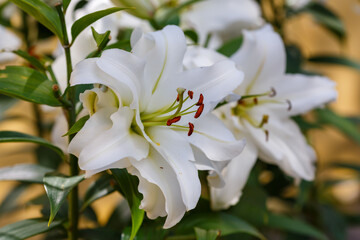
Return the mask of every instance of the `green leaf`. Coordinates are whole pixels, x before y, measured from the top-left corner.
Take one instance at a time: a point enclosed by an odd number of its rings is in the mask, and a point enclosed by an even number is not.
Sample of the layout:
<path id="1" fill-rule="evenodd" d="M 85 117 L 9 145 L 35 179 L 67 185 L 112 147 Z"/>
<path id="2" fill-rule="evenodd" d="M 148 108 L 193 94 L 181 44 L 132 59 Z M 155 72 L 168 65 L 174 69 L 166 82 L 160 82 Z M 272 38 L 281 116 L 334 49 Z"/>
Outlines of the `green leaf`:
<path id="1" fill-rule="evenodd" d="M 39 145 L 41 146 L 37 147 L 35 151 L 37 159 L 37 163 L 42 166 L 50 168 L 55 170 L 56 168 L 57 170 L 61 163 L 63 163 L 63 159 L 57 153 L 50 149 L 46 147 Z"/>
<path id="2" fill-rule="evenodd" d="M 303 116 L 295 116 L 291 118 L 297 123 L 297 124 L 300 128 L 303 133 L 305 133 L 310 130 L 313 129 L 319 129 L 321 128 L 321 124 L 314 122 L 307 121 Z"/>
<path id="3" fill-rule="evenodd" d="M 84 175 L 79 176 L 69 177 L 63 175 L 57 174 L 46 174 L 43 179 L 45 190 L 49 199 L 50 203 L 50 216 L 48 224 L 49 225 L 51 224 L 61 206 L 72 189 L 80 183 L 84 179 Z"/>
<path id="4" fill-rule="evenodd" d="M 340 240 L 347 239 L 347 222 L 345 218 L 342 214 L 332 207 L 328 205 L 320 205 L 320 211 L 322 220 L 323 218 L 323 223 L 324 227 L 332 238 L 330 239 L 336 240 Z"/>
<path id="5" fill-rule="evenodd" d="M 38 183 L 42 183 L 43 182 L 43 178 L 45 174 L 53 171 L 53 169 L 44 167 L 39 165 L 31 164 L 19 164 L 17 165 L 8 167 L 0 168 L 0 181 L 12 180 L 24 182 Z"/>
<path id="6" fill-rule="evenodd" d="M 92 33 L 95 41 L 97 45 L 97 50 L 94 51 L 89 54 L 86 58 L 90 58 L 99 57 L 104 49 L 105 49 L 107 45 L 111 39 L 110 35 L 110 31 L 106 31 L 105 33 L 101 34 L 97 33 L 95 29 L 92 27 L 91 26 Z"/>
<path id="7" fill-rule="evenodd" d="M 311 3 L 301 10 L 310 13 L 318 23 L 322 25 L 338 36 L 338 37 L 342 38 L 346 35 L 345 27 L 343 23 L 340 18 L 324 5 L 319 3 Z"/>
<path id="8" fill-rule="evenodd" d="M 92 32 L 95 42 L 96 40 L 97 46 L 98 48 L 103 49 L 107 44 L 110 40 L 110 31 L 106 31 L 105 33 L 101 34 L 96 31 L 92 26 L 91 28 Z"/>
<path id="9" fill-rule="evenodd" d="M 341 56 L 336 56 L 324 55 L 320 55 L 322 56 L 317 56 L 309 58 L 308 61 L 316 63 L 340 65 L 352 68 L 357 70 L 360 71 L 360 63 L 345 57 Z"/>
<path id="10" fill-rule="evenodd" d="M 281 215 L 278 215 L 270 213 L 267 226 L 271 228 L 277 229 L 288 232 L 295 233 L 305 236 L 312 237 L 319 240 L 328 240 L 328 239 L 325 234 L 324 234 L 318 230 L 307 223 L 303 221 L 285 216 Z"/>
<path id="11" fill-rule="evenodd" d="M 26 52 L 21 50 L 16 50 L 12 52 L 26 60 L 35 68 L 40 71 L 44 73 L 46 70 L 45 66 L 43 64 L 40 60 Z"/>
<path id="12" fill-rule="evenodd" d="M 18 209 L 20 206 L 20 204 L 18 204 L 19 198 L 28 188 L 31 184 L 27 183 L 20 183 L 16 185 L 7 193 L 5 198 L 1 201 L 0 208 L 0 215 L 11 212 Z"/>
<path id="13" fill-rule="evenodd" d="M 65 13 L 67 9 L 71 1 L 72 0 L 63 0 L 63 7 Z"/>
<path id="14" fill-rule="evenodd" d="M 10 131 L 0 131 L 0 143 L 5 142 L 30 142 L 39 144 L 47 147 L 51 149 L 57 153 L 57 154 L 63 158 L 64 158 L 64 154 L 61 149 L 53 145 L 49 142 L 42 138 L 22 133 L 18 132 Z"/>
<path id="15" fill-rule="evenodd" d="M 0 205 L 0 215 L 11 212 L 15 210 L 17 210 L 21 207 L 18 201 L 20 197 L 28 188 L 30 184 L 26 183 L 21 183 L 12 188 L 11 190 L 2 201 Z"/>
<path id="16" fill-rule="evenodd" d="M 31 102 L 53 106 L 61 106 L 61 104 L 54 95 L 52 88 L 53 82 L 48 79 L 47 76 L 31 68 L 19 66 L 7 66 L 5 70 L 0 70 L 0 93 L 6 95 L 22 99 Z"/>
<path id="17" fill-rule="evenodd" d="M 221 232 L 221 236 L 231 235 L 229 234 L 243 233 L 251 235 L 260 239 L 265 239 L 263 235 L 259 231 L 249 224 L 243 220 L 232 215 L 221 212 L 215 212 L 209 213 L 205 213 L 190 215 L 184 218 L 177 228 L 179 232 L 188 232 L 196 227 L 206 230 L 216 230 Z"/>
<path id="18" fill-rule="evenodd" d="M 42 1 L 40 0 L 9 0 L 18 6 L 21 9 L 33 17 L 43 25 L 46 27 L 56 35 L 59 37 L 60 41 L 62 41 L 63 37 L 62 29 L 61 26 L 60 19 L 55 9 L 54 9 L 50 7 Z"/>
<path id="19" fill-rule="evenodd" d="M 111 183 L 111 178 L 109 175 L 105 174 L 98 179 L 89 186 L 83 200 L 83 204 L 81 209 L 83 210 L 87 207 L 93 202 L 98 199 L 108 195 L 115 191 L 114 190 L 114 189 L 110 183 Z"/>
<path id="20" fill-rule="evenodd" d="M 185 36 L 186 36 L 191 39 L 194 43 L 194 44 L 198 44 L 198 35 L 195 31 L 191 30 L 185 30 L 184 32 Z"/>
<path id="21" fill-rule="evenodd" d="M 48 227 L 47 225 L 47 221 L 44 219 L 29 219 L 25 220 L 8 225 L 2 228 L 0 228 L 0 240 L 22 240 L 43 233 L 47 232 L 57 227 L 61 226 L 62 222 L 63 221 L 54 221 L 52 225 L 53 226 Z"/>
<path id="22" fill-rule="evenodd" d="M 336 166 L 334 167 L 346 168 L 354 170 L 359 172 L 360 174 L 360 165 L 358 164 L 350 163 L 337 162 L 330 164 Z"/>
<path id="23" fill-rule="evenodd" d="M 286 61 L 287 59 L 286 68 L 286 73 L 299 73 L 302 71 L 301 66 L 302 68 L 303 59 L 301 51 L 297 46 L 293 45 L 287 45 L 286 48 Z"/>
<path id="24" fill-rule="evenodd" d="M 131 231 L 130 240 L 134 239 L 143 221 L 144 217 L 144 210 L 140 209 L 139 208 L 141 202 L 142 196 L 137 189 L 138 184 L 138 180 L 135 176 L 131 176 L 126 169 L 111 169 L 112 175 L 120 189 L 125 198 L 126 198 L 130 208 L 132 221 L 132 227 Z"/>
<path id="25" fill-rule="evenodd" d="M 199 228 L 195 227 L 195 231 L 196 237 L 197 240 L 216 240 L 219 235 L 220 237 L 220 231 L 216 230 L 206 230 Z"/>
<path id="26" fill-rule="evenodd" d="M 131 49 L 130 40 L 121 40 L 123 41 L 118 41 L 112 44 L 110 44 L 104 49 L 112 49 L 116 48 L 125 50 L 126 51 L 131 51 Z"/>
<path id="27" fill-rule="evenodd" d="M 85 29 L 93 23 L 98 20 L 108 15 L 122 10 L 128 9 L 130 8 L 126 8 L 112 7 L 114 8 L 110 8 L 103 10 L 97 11 L 84 16 L 76 21 L 74 23 L 71 28 L 72 42 L 73 43 L 79 34 Z"/>
<path id="28" fill-rule="evenodd" d="M 231 57 L 241 46 L 243 41 L 243 37 L 239 37 L 231 40 L 227 42 L 222 46 L 218 49 L 216 50 L 220 53 L 228 57 Z"/>
<path id="29" fill-rule="evenodd" d="M 316 112 L 318 119 L 319 122 L 323 124 L 327 124 L 331 125 L 335 127 L 346 135 L 348 136 L 357 142 L 360 143 L 360 132 L 356 125 L 354 125 L 351 121 L 346 118 L 339 115 L 329 109 L 317 109 Z"/>
<path id="30" fill-rule="evenodd" d="M 4 95 L 0 95 L 0 118 L 1 120 L 2 116 L 6 110 L 7 110 L 13 106 L 17 101 L 17 99 L 9 97 Z"/>
<path id="31" fill-rule="evenodd" d="M 313 186 L 313 182 L 309 182 L 309 181 L 302 180 L 299 187 L 299 191 L 298 195 L 296 199 L 296 207 L 300 210 L 304 207 L 306 203 L 310 201 L 309 198 L 310 200 L 311 191 Z"/>
<path id="32" fill-rule="evenodd" d="M 71 127 L 67 133 L 62 136 L 62 137 L 74 134 L 80 131 L 85 124 L 88 119 L 90 118 L 89 115 L 87 115 L 81 118 Z"/>

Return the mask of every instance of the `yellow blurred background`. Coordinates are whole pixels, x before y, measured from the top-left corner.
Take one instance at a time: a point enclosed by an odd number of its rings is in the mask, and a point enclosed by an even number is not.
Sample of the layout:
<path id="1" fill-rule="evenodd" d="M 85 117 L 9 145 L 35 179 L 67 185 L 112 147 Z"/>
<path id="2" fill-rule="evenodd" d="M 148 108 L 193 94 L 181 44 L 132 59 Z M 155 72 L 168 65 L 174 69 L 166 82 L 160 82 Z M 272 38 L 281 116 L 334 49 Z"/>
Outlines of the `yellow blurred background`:
<path id="1" fill-rule="evenodd" d="M 347 36 L 343 42 L 313 21 L 310 15 L 297 16 L 286 23 L 285 30 L 285 35 L 288 41 L 301 47 L 305 58 L 324 54 L 341 55 L 360 62 L 360 1 L 354 0 L 330 0 L 326 3 L 345 23 Z M 327 171 L 327 167 L 330 162 L 336 161 L 351 162 L 360 164 L 360 146 L 333 128 L 327 127 L 322 130 L 311 130 L 310 139 L 318 154 L 319 164 L 318 177 L 332 177 L 332 172 Z M 336 81 L 339 94 L 338 100 L 331 104 L 331 108 L 341 115 L 348 116 L 360 116 L 360 72 L 346 67 L 331 65 L 308 64 L 304 67 L 308 70 L 316 70 Z M 0 122 L 0 130 L 12 130 L 36 135 L 35 119 L 33 115 L 32 105 L 26 102 L 20 102 L 6 113 L 12 116 L 21 116 L 23 117 Z M 34 148 L 34 144 L 4 143 L 0 145 L 0 167 L 29 162 L 36 162 L 31 153 Z M 352 204 L 359 203 L 360 197 L 360 186 L 358 181 L 353 181 L 354 173 L 348 171 L 336 172 L 336 177 L 352 180 L 342 187 L 335 189 L 332 193 L 339 201 L 345 204 Z M 100 223 L 104 223 L 110 215 L 115 205 L 120 199 L 119 194 L 113 194 L 94 203 L 93 207 L 98 215 Z M 9 214 L 0 218 L 0 227 L 27 218 L 41 217 L 40 208 L 26 207 L 17 210 L 15 214 Z M 22 195 L 21 202 L 26 202 L 44 191 L 42 185 L 35 185 Z M 0 182 L 0 203 L 16 183 L 12 182 Z M 56 39 L 43 44 L 48 48 L 53 48 L 56 44 Z M 92 179 L 88 179 L 81 184 L 80 188 L 82 193 Z"/>

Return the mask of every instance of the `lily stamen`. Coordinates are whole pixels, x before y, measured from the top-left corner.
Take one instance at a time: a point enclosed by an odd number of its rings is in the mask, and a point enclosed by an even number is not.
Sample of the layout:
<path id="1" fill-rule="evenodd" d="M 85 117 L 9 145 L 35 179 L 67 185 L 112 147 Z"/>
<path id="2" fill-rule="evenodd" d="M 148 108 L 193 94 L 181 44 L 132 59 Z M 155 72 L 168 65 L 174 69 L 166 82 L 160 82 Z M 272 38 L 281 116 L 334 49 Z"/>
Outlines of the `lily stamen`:
<path id="1" fill-rule="evenodd" d="M 188 136 L 191 136 L 194 130 L 194 123 L 193 125 L 190 121 L 189 124 L 188 122 L 189 126 Z"/>
<path id="2" fill-rule="evenodd" d="M 268 123 L 269 116 L 267 115 L 263 115 L 262 121 L 261 122 L 258 127 L 261 128 L 263 127 L 263 125 Z"/>
<path id="3" fill-rule="evenodd" d="M 287 99 L 286 101 L 288 105 L 288 109 L 286 110 L 290 111 L 292 109 L 292 105 L 291 101 Z"/>
<path id="4" fill-rule="evenodd" d="M 189 89 L 188 93 L 188 97 L 189 95 L 190 99 L 193 99 L 193 91 L 190 91 Z"/>
<path id="5" fill-rule="evenodd" d="M 202 94 L 200 94 L 198 102 L 197 101 L 196 106 L 199 106 L 203 104 L 203 100 L 204 98 Z"/>
<path id="6" fill-rule="evenodd" d="M 196 118 L 200 117 L 200 116 L 202 113 L 204 108 L 204 104 L 203 104 L 199 106 L 198 110 L 197 110 L 195 115 L 194 118 Z"/>
<path id="7" fill-rule="evenodd" d="M 181 117 L 182 116 L 179 116 L 175 117 L 166 121 L 168 122 L 167 123 L 166 122 L 167 126 L 173 125 L 172 124 L 177 122 L 180 121 Z"/>

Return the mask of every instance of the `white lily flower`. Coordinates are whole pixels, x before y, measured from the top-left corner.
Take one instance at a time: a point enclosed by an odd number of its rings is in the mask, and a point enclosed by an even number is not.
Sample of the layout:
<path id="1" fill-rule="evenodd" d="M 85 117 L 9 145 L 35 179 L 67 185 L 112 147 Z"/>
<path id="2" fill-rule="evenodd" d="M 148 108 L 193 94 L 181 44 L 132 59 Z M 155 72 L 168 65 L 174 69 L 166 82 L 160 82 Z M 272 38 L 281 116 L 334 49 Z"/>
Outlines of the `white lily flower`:
<path id="1" fill-rule="evenodd" d="M 270 25 L 266 25 L 262 29 L 254 31 L 244 31 L 244 41 L 242 47 L 230 58 L 236 63 L 238 68 L 244 71 L 245 75 L 244 83 L 234 92 L 240 96 L 251 96 L 220 107 L 215 111 L 222 119 L 226 125 L 235 135 L 239 139 L 246 137 L 247 144 L 242 153 L 231 161 L 222 171 L 226 187 L 220 188 L 211 188 L 212 209 L 224 209 L 238 202 L 243 188 L 246 183 L 249 174 L 258 157 L 265 162 L 277 165 L 288 175 L 298 179 L 312 180 L 314 177 L 316 156 L 314 151 L 307 143 L 298 126 L 290 117 L 296 115 L 301 114 L 334 100 L 337 95 L 334 82 L 325 77 L 296 74 L 285 74 L 286 58 L 284 45 L 279 35 L 275 33 Z M 210 66 L 214 63 L 224 59 L 225 57 L 210 50 L 194 48 L 187 63 L 188 68 L 195 66 Z"/>
<path id="2" fill-rule="evenodd" d="M 201 1 L 190 6 L 188 10 L 183 12 L 181 18 L 185 26 L 191 28 L 195 29 L 199 36 L 199 42 L 202 46 L 206 41 L 209 34 L 211 35 L 208 47 L 213 49 L 219 47 L 225 42 L 241 35 L 241 29 L 252 29 L 260 27 L 264 22 L 261 16 L 261 10 L 259 5 L 253 0 L 207 0 L 205 1 Z"/>
<path id="3" fill-rule="evenodd" d="M 121 11 L 102 18 L 94 23 L 93 26 L 98 32 L 103 33 L 109 30 L 111 31 L 111 36 L 117 36 L 119 29 L 132 28 L 140 27 L 141 29 L 148 30 L 152 29 L 148 23 L 133 16 L 123 11 Z M 110 8 L 116 6 L 109 0 L 105 0 L 101 1 L 91 0 L 82 8 L 75 10 L 76 7 L 80 0 L 72 0 L 67 10 L 66 17 L 66 21 L 68 26 L 71 26 L 76 20 L 90 13 L 104 9 Z M 89 27 L 82 32 L 78 37 L 71 48 L 71 52 L 72 62 L 74 65 L 84 59 L 93 51 L 97 49 L 97 47 L 91 31 Z M 66 152 L 68 147 L 68 137 L 61 137 L 68 131 L 68 125 L 65 117 L 62 112 L 59 115 L 56 119 L 51 134 L 52 142 Z M 59 83 L 61 91 L 65 91 L 67 85 L 67 81 L 65 55 L 62 48 L 59 43 L 59 52 L 53 64 L 53 69 Z M 109 43 L 113 43 L 116 39 L 115 37 Z M 50 111 L 48 107 L 44 111 Z M 68 31 L 70 35 L 70 27 L 69 27 Z"/>
<path id="4" fill-rule="evenodd" d="M 0 63 L 5 62 L 11 61 L 15 60 L 16 56 L 16 55 L 8 51 L 18 50 L 21 46 L 21 40 L 13 33 L 4 27 L 0 25 Z"/>
<path id="5" fill-rule="evenodd" d="M 185 212 L 195 207 L 200 196 L 201 188 L 197 170 L 213 170 L 214 185 L 218 183 L 216 173 L 219 165 L 225 164 L 240 153 L 244 145 L 244 140 L 236 140 L 230 131 L 226 129 L 222 122 L 210 113 L 213 107 L 241 83 L 243 76 L 232 61 L 224 60 L 210 67 L 200 68 L 184 71 L 182 66 L 186 45 L 185 37 L 181 29 L 175 26 L 167 26 L 161 31 L 144 34 L 135 30 L 131 38 L 132 53 L 116 49 L 104 51 L 101 57 L 84 60 L 75 67 L 70 84 L 101 84 L 81 95 L 81 100 L 91 116 L 82 129 L 74 138 L 69 146 L 69 152 L 79 157 L 79 167 L 86 171 L 87 177 L 109 168 L 125 168 L 140 179 L 139 190 L 144 196 L 140 207 L 146 211 L 149 218 L 153 219 L 159 216 L 167 216 L 164 228 L 168 228 L 176 224 L 183 216 Z"/>

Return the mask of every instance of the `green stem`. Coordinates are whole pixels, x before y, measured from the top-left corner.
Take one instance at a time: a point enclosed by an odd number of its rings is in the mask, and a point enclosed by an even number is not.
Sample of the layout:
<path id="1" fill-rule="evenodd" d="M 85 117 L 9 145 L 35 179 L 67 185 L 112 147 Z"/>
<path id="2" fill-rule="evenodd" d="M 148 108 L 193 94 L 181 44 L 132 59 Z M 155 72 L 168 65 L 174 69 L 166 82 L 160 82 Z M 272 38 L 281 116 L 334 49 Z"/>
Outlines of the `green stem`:
<path id="1" fill-rule="evenodd" d="M 33 103 L 32 106 L 33 106 L 33 110 L 35 118 L 35 122 L 37 129 L 37 133 L 39 137 L 44 137 L 44 129 L 42 119 L 42 114 L 40 108 L 41 107 L 37 104 Z"/>
<path id="2" fill-rule="evenodd" d="M 73 126 L 76 121 L 75 100 L 75 92 L 74 88 L 70 87 L 70 77 L 73 69 L 72 66 L 70 47 L 67 32 L 65 20 L 64 15 L 61 4 L 57 4 L 56 8 L 59 15 L 62 27 L 63 35 L 62 43 L 65 51 L 67 71 L 67 83 L 68 89 L 66 97 L 71 104 L 71 106 L 64 110 L 68 111 L 67 112 L 68 124 L 69 129 Z M 79 217 L 78 194 L 78 187 L 74 187 L 72 191 L 69 194 L 69 213 L 68 240 L 78 240 L 78 225 Z M 79 174 L 78 159 L 74 155 L 70 155 L 69 164 L 70 162 L 70 176 L 75 176 Z M 75 135 L 69 135 L 69 143 L 74 136 Z"/>

